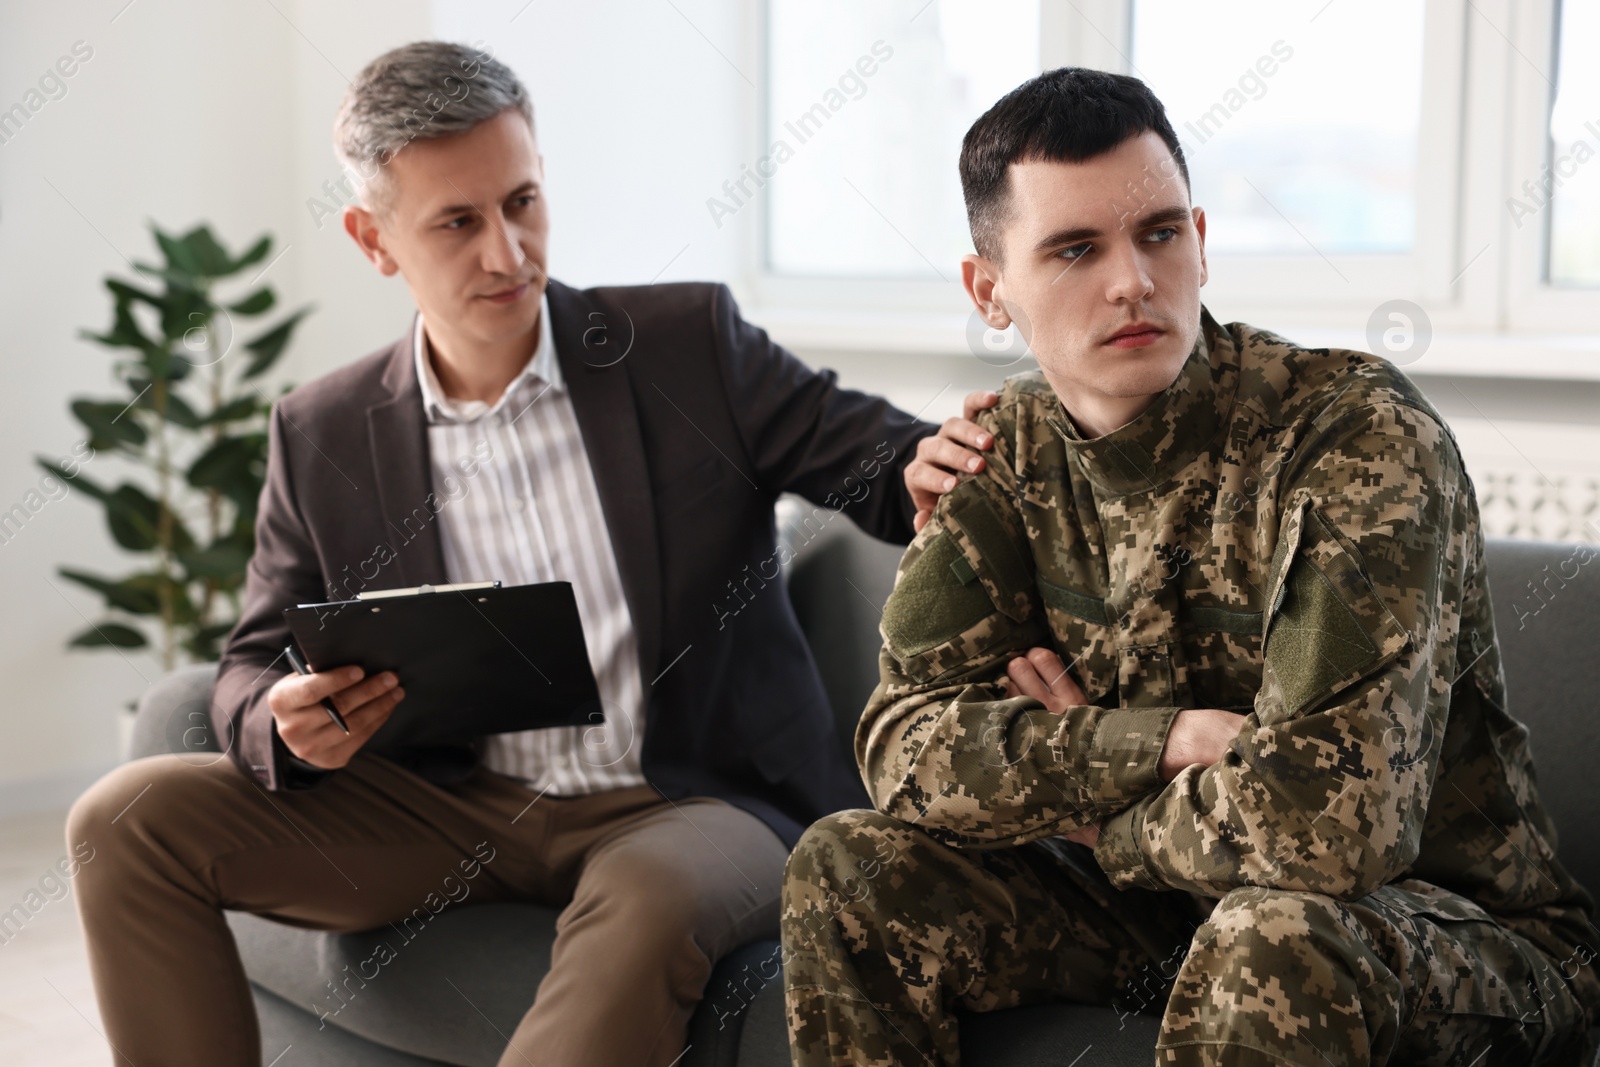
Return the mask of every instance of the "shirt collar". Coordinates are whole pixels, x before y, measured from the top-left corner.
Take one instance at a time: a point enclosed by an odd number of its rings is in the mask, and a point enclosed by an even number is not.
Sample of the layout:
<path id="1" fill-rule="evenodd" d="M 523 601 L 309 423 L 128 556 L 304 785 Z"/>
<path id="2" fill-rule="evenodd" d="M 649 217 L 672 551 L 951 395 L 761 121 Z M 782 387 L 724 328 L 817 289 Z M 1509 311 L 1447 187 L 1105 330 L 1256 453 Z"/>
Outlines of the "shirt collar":
<path id="1" fill-rule="evenodd" d="M 423 313 L 417 312 L 414 329 L 413 354 L 426 417 L 429 423 L 452 421 L 469 422 L 500 413 L 532 381 L 533 397 L 519 402 L 519 407 L 531 402 L 546 391 L 564 392 L 565 384 L 556 354 L 547 296 L 542 293 L 540 301 L 538 340 L 534 353 L 493 405 L 477 400 L 459 400 L 446 397 L 430 361 L 426 355 Z"/>
<path id="2" fill-rule="evenodd" d="M 1221 397 L 1217 379 L 1233 361 L 1233 340 L 1202 306 L 1201 327 L 1194 347 L 1174 382 L 1156 398 L 1144 412 L 1123 427 L 1097 438 L 1083 439 L 1069 418 L 1062 417 L 1056 427 L 1069 452 L 1078 458 L 1091 481 L 1104 490 L 1118 495 L 1157 489 L 1194 461 L 1212 443 L 1223 421 L 1222 404 L 1231 402 L 1231 396 Z"/>

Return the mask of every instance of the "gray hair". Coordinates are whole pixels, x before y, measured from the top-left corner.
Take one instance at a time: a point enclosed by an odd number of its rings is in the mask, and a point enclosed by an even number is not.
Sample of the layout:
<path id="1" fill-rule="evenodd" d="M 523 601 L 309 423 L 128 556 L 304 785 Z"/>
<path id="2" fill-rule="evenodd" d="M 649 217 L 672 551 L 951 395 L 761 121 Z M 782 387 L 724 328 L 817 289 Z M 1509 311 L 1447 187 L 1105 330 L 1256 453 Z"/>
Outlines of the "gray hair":
<path id="1" fill-rule="evenodd" d="M 393 49 L 369 63 L 356 77 L 341 102 L 334 123 L 334 150 L 343 166 L 356 174 L 363 206 L 381 215 L 393 205 L 394 185 L 384 168 L 410 141 L 436 139 L 463 133 L 515 106 L 534 130 L 533 106 L 526 89 L 510 68 L 492 57 L 491 50 L 440 41 L 418 41 Z"/>

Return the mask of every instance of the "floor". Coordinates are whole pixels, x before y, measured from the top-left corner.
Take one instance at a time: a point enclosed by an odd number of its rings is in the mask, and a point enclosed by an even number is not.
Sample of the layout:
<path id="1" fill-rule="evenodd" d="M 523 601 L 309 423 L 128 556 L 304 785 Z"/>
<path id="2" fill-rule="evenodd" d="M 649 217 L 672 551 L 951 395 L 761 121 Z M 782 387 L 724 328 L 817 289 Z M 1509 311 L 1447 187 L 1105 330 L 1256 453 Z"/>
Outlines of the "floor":
<path id="1" fill-rule="evenodd" d="M 72 1067 L 110 1064 L 110 1051 L 102 1035 L 70 883 L 63 878 L 67 892 L 55 887 L 55 864 L 66 855 L 64 836 L 66 810 L 0 819 L 0 914 L 22 904 L 30 889 L 45 901 L 18 930 L 15 925 L 0 926 L 0 1063 L 10 1067 Z"/>

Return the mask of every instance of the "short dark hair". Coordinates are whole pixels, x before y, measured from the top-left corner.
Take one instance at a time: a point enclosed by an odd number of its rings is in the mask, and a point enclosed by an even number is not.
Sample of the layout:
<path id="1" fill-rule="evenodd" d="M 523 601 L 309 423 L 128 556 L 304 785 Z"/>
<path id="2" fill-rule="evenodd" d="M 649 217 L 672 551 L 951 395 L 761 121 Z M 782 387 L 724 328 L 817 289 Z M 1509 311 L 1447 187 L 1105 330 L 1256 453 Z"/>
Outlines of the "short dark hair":
<path id="1" fill-rule="evenodd" d="M 1005 95 L 974 123 L 963 139 L 959 168 L 972 239 L 979 254 L 1000 262 L 1000 231 L 1006 219 L 1010 192 L 1008 169 L 1013 162 L 1036 161 L 1082 162 L 1099 155 L 1146 131 L 1155 131 L 1171 151 L 1188 189 L 1189 177 L 1184 154 L 1160 101 L 1142 81 L 1130 76 L 1079 67 L 1064 67 L 1042 73 Z"/>

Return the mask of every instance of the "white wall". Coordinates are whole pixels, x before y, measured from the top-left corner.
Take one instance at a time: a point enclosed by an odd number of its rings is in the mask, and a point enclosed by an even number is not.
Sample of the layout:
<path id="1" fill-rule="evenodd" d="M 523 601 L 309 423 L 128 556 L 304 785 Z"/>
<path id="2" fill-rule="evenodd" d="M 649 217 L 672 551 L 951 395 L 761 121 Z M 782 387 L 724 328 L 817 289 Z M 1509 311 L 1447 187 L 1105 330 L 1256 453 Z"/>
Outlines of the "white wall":
<path id="1" fill-rule="evenodd" d="M 321 309 L 303 328 L 284 363 L 283 377 L 300 382 L 369 349 L 403 329 L 410 302 L 397 285 L 380 283 L 342 235 L 315 232 L 301 203 L 308 188 L 337 173 L 329 145 L 332 112 L 346 81 L 329 63 L 350 74 L 385 47 L 430 33 L 423 3 L 344 3 L 336 16 L 315 2 L 216 5 L 195 0 L 106 3 L 8 6 L 0 26 L 0 107 L 23 101 L 42 73 L 81 39 L 93 53 L 68 80 L 65 96 L 48 101 L 0 151 L 0 321 L 5 325 L 0 428 L 0 511 L 25 501 L 41 476 L 34 455 L 67 456 L 81 437 L 68 400 L 81 395 L 117 396 L 108 351 L 77 336 L 81 328 L 101 332 L 110 324 L 110 299 L 100 280 L 108 274 L 135 280 L 129 261 L 160 262 L 146 221 L 179 233 L 204 220 L 235 251 L 269 231 L 287 251 L 266 276 L 288 308 L 313 299 Z M 0 671 L 5 695 L 0 704 L 0 813 L 62 805 L 118 759 L 117 713 L 160 674 L 153 655 L 65 651 L 65 640 L 101 615 L 98 598 L 55 575 L 60 564 L 116 577 L 131 569 L 132 557 L 113 546 L 97 505 L 77 493 L 46 503 L 0 551 Z M 112 459 L 100 457 L 84 473 L 114 485 L 124 477 Z"/>

